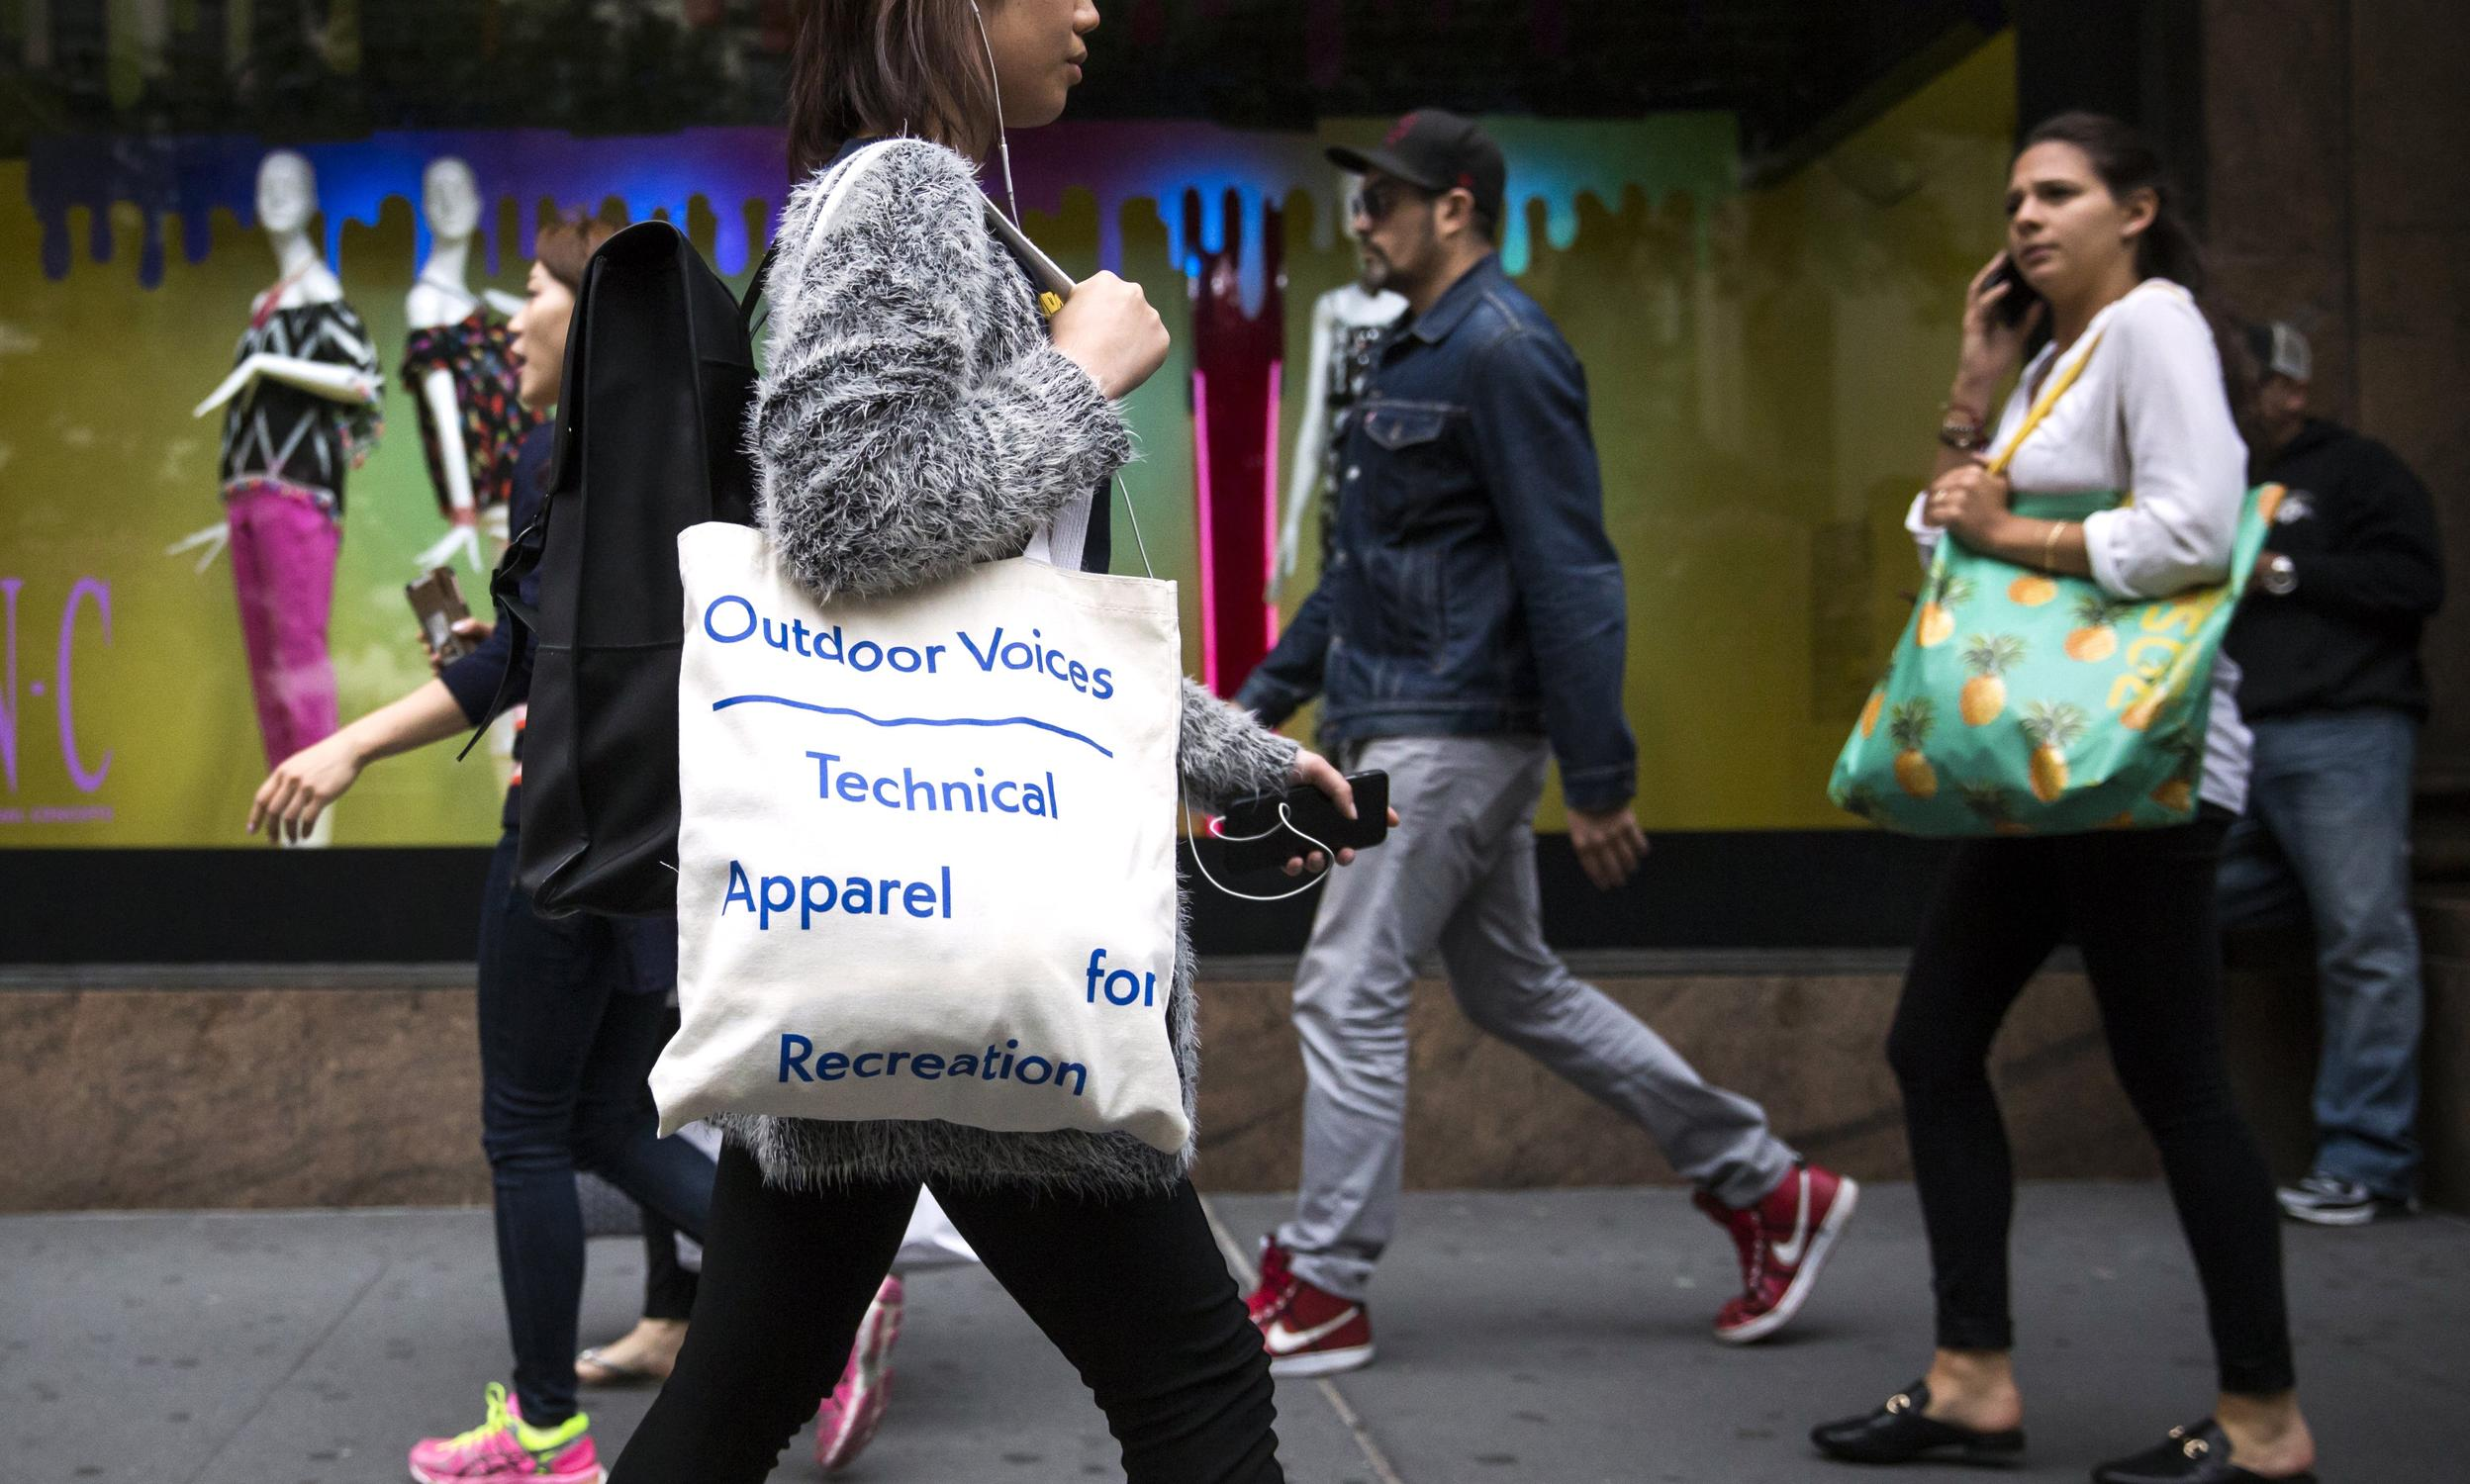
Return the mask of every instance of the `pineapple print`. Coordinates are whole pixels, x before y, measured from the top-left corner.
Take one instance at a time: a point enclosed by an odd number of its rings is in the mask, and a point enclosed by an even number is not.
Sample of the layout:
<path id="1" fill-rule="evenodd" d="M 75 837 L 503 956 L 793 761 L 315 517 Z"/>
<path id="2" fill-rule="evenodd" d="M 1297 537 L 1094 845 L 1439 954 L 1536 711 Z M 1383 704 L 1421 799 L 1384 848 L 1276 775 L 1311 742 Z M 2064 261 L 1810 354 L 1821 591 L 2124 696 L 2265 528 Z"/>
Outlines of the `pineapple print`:
<path id="1" fill-rule="evenodd" d="M 2176 760 L 2176 766 L 2170 778 L 2150 794 L 2151 801 L 2175 815 L 2192 814 L 2196 808 L 2195 788 L 2202 772 L 2204 757 L 2202 739 L 2182 734 L 2170 743 L 2166 752 Z"/>
<path id="2" fill-rule="evenodd" d="M 2019 836 L 2031 834 L 2031 830 L 2013 817 L 2013 811 L 2008 790 L 1994 784 L 1973 783 L 1962 786 L 1963 804 L 1996 836 Z"/>
<path id="3" fill-rule="evenodd" d="M 2165 686 L 2155 686 L 2142 697 L 2128 707 L 2121 715 L 2121 723 L 2132 730 L 2142 731 L 2150 727 L 2164 704 L 2171 700 L 2171 694 Z"/>
<path id="4" fill-rule="evenodd" d="M 1889 734 L 1899 751 L 1893 769 L 1900 788 L 1915 798 L 1926 799 L 1934 797 L 1938 790 L 1938 781 L 1934 770 L 1921 750 L 1935 727 L 1935 703 L 1926 696 L 1895 704 L 1888 711 Z"/>
<path id="5" fill-rule="evenodd" d="M 2076 602 L 2074 611 L 2079 626 L 2070 632 L 2064 644 L 2064 651 L 2070 658 L 2087 663 L 2097 663 L 2115 657 L 2120 644 L 2113 624 L 2119 609 L 2099 595 L 2087 594 Z"/>
<path id="6" fill-rule="evenodd" d="M 1859 734 L 1865 739 L 1873 736 L 1884 708 L 1885 693 L 1883 688 L 1872 691 L 1859 716 Z"/>
<path id="7" fill-rule="evenodd" d="M 1973 635 L 1962 652 L 1960 660 L 1973 677 L 1963 686 L 1959 698 L 1959 711 L 1964 724 L 1977 727 L 1990 723 L 2003 713 L 2009 700 L 2004 676 L 2023 662 L 2027 652 L 2024 640 L 2016 635 Z"/>
<path id="8" fill-rule="evenodd" d="M 1916 636 L 1920 647 L 1931 648 L 1944 643 L 1953 636 L 1955 629 L 1955 609 L 1972 599 L 1976 591 L 1972 581 L 1942 569 L 1932 575 L 1921 610 Z"/>
<path id="9" fill-rule="evenodd" d="M 2053 802 L 2064 794 L 2069 785 L 2067 751 L 2087 733 L 2088 719 L 2078 706 L 2061 702 L 2036 701 L 2027 706 L 2021 725 L 2034 750 L 2030 765 L 2033 794 L 2043 803 Z"/>
<path id="10" fill-rule="evenodd" d="M 2009 600 L 2020 606 L 2031 607 L 2042 606 L 2055 600 L 2059 591 L 2056 583 L 2048 577 L 2037 572 L 2028 572 L 2015 580 L 2006 591 Z"/>
<path id="11" fill-rule="evenodd" d="M 1878 798 L 1874 790 L 1864 785 L 1856 785 L 1850 788 L 1835 800 L 1840 807 L 1859 817 L 1875 821 L 1881 817 Z"/>

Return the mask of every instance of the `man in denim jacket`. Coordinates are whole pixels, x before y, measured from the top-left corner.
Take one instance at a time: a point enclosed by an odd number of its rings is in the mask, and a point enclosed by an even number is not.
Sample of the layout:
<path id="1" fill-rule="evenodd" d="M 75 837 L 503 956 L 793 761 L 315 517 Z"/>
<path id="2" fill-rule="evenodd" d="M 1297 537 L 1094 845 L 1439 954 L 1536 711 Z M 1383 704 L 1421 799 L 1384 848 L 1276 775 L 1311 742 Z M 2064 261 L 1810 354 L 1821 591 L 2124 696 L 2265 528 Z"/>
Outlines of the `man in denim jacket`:
<path id="1" fill-rule="evenodd" d="M 1708 1085 L 1651 1029 L 1568 972 L 1542 942 L 1532 827 L 1550 757 L 1560 760 L 1573 847 L 1594 884 L 1612 890 L 1634 874 L 1648 845 L 1632 812 L 1637 749 L 1622 710 L 1626 606 L 1620 563 L 1605 529 L 1581 366 L 1545 312 L 1508 279 L 1493 251 L 1507 173 L 1499 148 L 1471 121 L 1428 109 L 1402 119 L 1377 151 L 1330 150 L 1332 161 L 1367 178 L 1352 207 L 1371 287 L 1403 294 L 1411 312 L 1381 343 L 1340 456 L 1334 539 L 1319 585 L 1236 699 L 1276 723 L 1319 694 L 1323 739 L 1360 768 L 1385 770 L 1402 826 L 1326 888 L 1294 994 L 1308 1082 L 1297 1215 L 1267 1242 L 1252 1310 L 1280 1375 L 1318 1375 L 1366 1364 L 1374 1352 L 1364 1294 L 1394 1226 L 1406 1100 L 1406 1013 L 1417 961 L 1437 949 L 1468 1018 L 1643 1126 L 1739 1247 L 1746 1287 L 1718 1316 L 1717 1336 L 1741 1343 L 1772 1334 L 1797 1312 L 1857 1196 L 1853 1183 L 1799 1161 L 1750 1100 Z"/>

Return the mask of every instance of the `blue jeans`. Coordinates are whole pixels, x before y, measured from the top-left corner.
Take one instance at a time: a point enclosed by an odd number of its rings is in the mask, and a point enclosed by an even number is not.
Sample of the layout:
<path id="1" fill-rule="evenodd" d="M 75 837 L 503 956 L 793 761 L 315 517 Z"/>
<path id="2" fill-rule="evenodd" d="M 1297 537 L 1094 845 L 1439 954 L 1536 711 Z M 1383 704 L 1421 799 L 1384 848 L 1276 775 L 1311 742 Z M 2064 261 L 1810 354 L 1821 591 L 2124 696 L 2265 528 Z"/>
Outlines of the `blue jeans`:
<path id="1" fill-rule="evenodd" d="M 700 1241 L 707 1232 L 714 1163 L 684 1139 L 658 1139 L 647 1074 L 675 1025 L 665 997 L 675 978 L 675 922 L 539 916 L 513 880 L 517 835 L 509 831 L 494 856 L 485 894 L 480 937 L 478 1014 L 483 1086 L 483 1142 L 491 1165 L 501 1280 L 515 1358 L 514 1383 L 525 1422 L 553 1428 L 576 1411 L 575 1355 L 586 1238 L 574 1175 L 578 1167 L 598 1173 L 652 1213 Z"/>
<path id="2" fill-rule="evenodd" d="M 2411 901 L 2410 825 L 2418 722 L 2401 710 L 2369 708 L 2254 722 L 2254 770 L 2247 815 L 2232 832 L 2220 876 L 2222 919 L 2230 927 L 2303 916 L 2313 925 L 2323 1014 L 2323 1051 L 2313 1102 L 2320 1137 L 2316 1167 L 2392 1199 L 2412 1195 L 2422 1153 L 2415 1132 L 2422 1007 L 2420 950 Z"/>

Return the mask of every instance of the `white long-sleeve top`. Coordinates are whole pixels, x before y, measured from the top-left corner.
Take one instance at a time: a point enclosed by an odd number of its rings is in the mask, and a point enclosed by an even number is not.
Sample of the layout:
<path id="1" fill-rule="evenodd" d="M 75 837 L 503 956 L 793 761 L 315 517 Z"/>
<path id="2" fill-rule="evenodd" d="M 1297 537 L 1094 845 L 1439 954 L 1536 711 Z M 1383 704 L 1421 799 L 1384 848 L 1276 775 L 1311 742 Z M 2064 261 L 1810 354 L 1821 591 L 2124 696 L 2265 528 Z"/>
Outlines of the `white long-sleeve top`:
<path id="1" fill-rule="evenodd" d="M 2100 588 L 2120 600 L 2153 600 L 2221 581 L 2228 575 L 2246 487 L 2246 448 L 2232 420 L 2213 333 L 2188 291 L 2167 279 L 2150 279 L 2097 314 L 2067 354 L 2088 357 L 2080 376 L 2019 449 L 2005 472 L 2017 495 L 2133 492 L 2133 504 L 2089 515 L 2083 525 L 2092 574 Z M 2253 741 L 2235 705 L 2238 667 L 2226 654 L 2217 659 L 2201 800 L 2243 812 Z M 2029 414 L 2033 393 L 2044 384 L 2058 353 L 2053 344 L 2035 357 L 2008 400 L 1991 446 L 2003 449 Z M 1916 499 L 1906 521 L 1927 563 L 1943 533 L 1923 518 L 1924 499 Z"/>

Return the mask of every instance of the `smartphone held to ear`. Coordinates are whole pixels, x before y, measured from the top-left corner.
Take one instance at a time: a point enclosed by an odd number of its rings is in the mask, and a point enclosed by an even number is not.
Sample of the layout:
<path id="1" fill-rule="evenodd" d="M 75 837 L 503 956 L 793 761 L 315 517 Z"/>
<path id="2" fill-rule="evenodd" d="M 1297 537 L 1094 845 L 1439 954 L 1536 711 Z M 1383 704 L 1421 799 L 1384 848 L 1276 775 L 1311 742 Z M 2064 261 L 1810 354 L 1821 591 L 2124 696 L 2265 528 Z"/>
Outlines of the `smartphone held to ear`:
<path id="1" fill-rule="evenodd" d="M 2034 307 L 2042 302 L 2042 297 L 2027 281 L 2011 255 L 2002 254 L 1998 266 L 1991 276 L 1989 285 L 2006 285 L 2008 291 L 1990 307 L 1991 316 L 2003 325 L 2010 328 L 2021 327 Z"/>
<path id="2" fill-rule="evenodd" d="M 1319 850 L 1368 849 L 1385 841 L 1387 827 L 1389 782 L 1385 771 L 1374 770 L 1348 775 L 1357 816 L 1349 820 L 1330 797 L 1312 785 L 1299 785 L 1281 793 L 1259 795 L 1237 801 L 1210 828 L 1210 833 L 1225 845 L 1224 865 L 1230 871 L 1277 869 Z"/>

